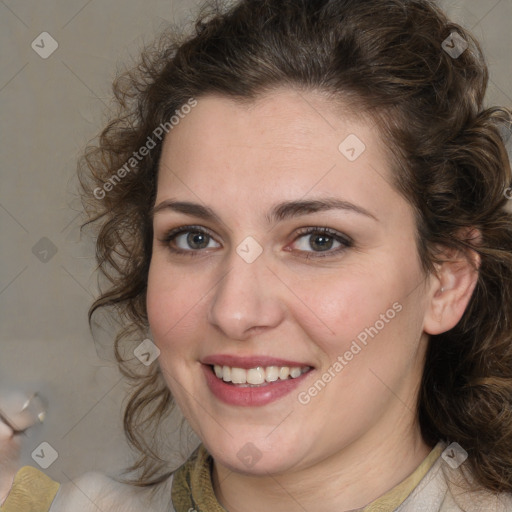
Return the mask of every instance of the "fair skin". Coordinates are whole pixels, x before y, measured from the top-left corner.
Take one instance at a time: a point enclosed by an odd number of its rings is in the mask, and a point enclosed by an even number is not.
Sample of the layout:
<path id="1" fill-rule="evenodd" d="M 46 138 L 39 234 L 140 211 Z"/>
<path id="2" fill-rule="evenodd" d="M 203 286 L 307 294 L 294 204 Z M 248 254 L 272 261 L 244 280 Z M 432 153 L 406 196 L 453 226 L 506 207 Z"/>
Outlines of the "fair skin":
<path id="1" fill-rule="evenodd" d="M 415 224 L 411 207 L 393 187 L 388 151 L 373 123 L 341 114 L 320 94 L 279 89 L 246 107 L 220 95 L 200 97 L 197 105 L 165 138 L 158 179 L 153 250 L 148 283 L 147 304 L 152 336 L 161 353 L 158 363 L 181 410 L 214 459 L 212 481 L 218 500 L 229 512 L 319 510 L 348 510 L 366 506 L 411 474 L 432 449 L 422 441 L 415 411 L 428 335 L 447 331 L 459 321 L 474 288 L 477 274 L 463 257 L 441 265 L 437 276 L 424 276 L 414 242 Z M 218 398 L 206 383 L 204 358 L 215 355 L 262 356 L 298 361 L 311 368 L 295 390 L 267 404 L 246 406 L 229 404 Z M 327 198 L 345 200 L 368 213 L 335 209 L 294 216 L 269 224 L 265 216 L 277 202 Z M 380 319 L 395 304 L 402 306 L 367 343 L 333 378 L 333 364 L 346 353 L 357 336 Z M 158 206 L 169 200 L 198 203 L 211 209 L 219 217 L 206 219 Z M 194 225 L 208 231 L 204 245 L 190 245 L 185 233 L 172 242 L 163 240 L 171 228 Z M 298 228 L 327 227 L 354 241 L 349 247 L 333 239 L 324 252 L 319 247 L 323 234 L 297 234 Z M 349 134 L 355 134 L 367 147 L 358 158 L 351 162 L 337 148 Z M 237 246 L 250 235 L 264 251 L 250 264 L 237 253 Z M 306 403 L 298 401 L 330 369 L 332 379 Z M 260 458 L 249 467 L 238 454 L 248 446 Z M 173 246 L 189 253 L 172 253 Z"/>
<path id="2" fill-rule="evenodd" d="M 24 410 L 24 404 L 28 397 L 22 392 L 9 389 L 0 388 L 0 505 L 4 502 L 9 492 L 16 473 L 19 468 L 19 460 L 21 449 L 21 441 L 24 434 L 22 432 L 34 424 L 35 420 L 28 410 Z"/>
<path id="3" fill-rule="evenodd" d="M 20 449 L 20 439 L 14 436 L 12 429 L 0 420 L 0 476 L 0 506 L 7 496 L 11 487 L 15 474 L 18 468 L 18 462 L 17 460 Z"/>
<path id="4" fill-rule="evenodd" d="M 221 220 L 195 218 L 164 207 L 154 215 L 155 237 L 148 284 L 147 302 L 152 335 L 161 351 L 159 365 L 181 410 L 214 458 L 212 481 L 218 500 L 229 512 L 319 510 L 349 510 L 365 506 L 411 474 L 431 449 L 423 443 L 414 413 L 428 335 L 445 332 L 455 325 L 462 315 L 476 283 L 477 274 L 463 256 L 447 252 L 449 260 L 438 267 L 436 276 L 423 275 L 414 244 L 414 219 L 409 205 L 391 186 L 391 173 L 385 146 L 372 124 L 339 113 L 320 95 L 281 90 L 261 98 L 248 108 L 222 97 L 204 96 L 165 140 L 159 174 L 156 206 L 169 199 L 199 203 L 212 209 Z M 201 361 L 214 354 L 292 359 L 311 367 L 295 390 L 267 404 L 256 406 L 231 405 L 219 400 L 208 387 Z M 350 210 L 329 210 L 285 218 L 268 225 L 265 216 L 275 204 L 285 201 L 318 199 L 327 196 L 347 201 L 371 214 L 367 215 Z M 213 236 L 195 258 L 170 252 L 171 242 L 161 242 L 170 227 L 201 225 Z M 5 499 L 19 464 L 20 438 L 0 421 L 0 503 Z M 353 342 L 367 328 L 375 325 L 396 304 L 401 307 L 351 360 L 344 356 Z M 319 251 L 323 234 L 298 235 L 297 230 L 304 227 L 328 227 L 353 240 L 351 247 L 329 238 L 326 251 Z M 352 163 L 337 148 L 348 134 L 356 134 L 367 149 Z M 250 264 L 236 253 L 236 247 L 249 235 L 261 245 L 263 253 Z M 341 354 L 345 364 L 315 397 L 307 393 L 322 376 L 329 375 Z M 238 454 L 249 442 L 260 458 L 249 467 Z M 176 239 L 176 246 L 187 250 L 186 235 Z M 24 428 L 29 426 L 16 416 L 15 423 Z M 307 404 L 298 396 L 310 396 Z"/>

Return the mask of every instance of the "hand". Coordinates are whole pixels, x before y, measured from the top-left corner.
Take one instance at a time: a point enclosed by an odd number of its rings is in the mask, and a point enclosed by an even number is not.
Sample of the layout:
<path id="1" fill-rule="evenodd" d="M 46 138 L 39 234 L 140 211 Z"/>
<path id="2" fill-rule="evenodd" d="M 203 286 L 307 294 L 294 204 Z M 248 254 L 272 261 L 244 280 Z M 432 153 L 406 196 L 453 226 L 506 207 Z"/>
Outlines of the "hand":
<path id="1" fill-rule="evenodd" d="M 45 407 L 38 395 L 34 395 L 30 396 L 20 391 L 4 390 L 0 390 L 0 505 L 4 502 L 12 486 L 14 477 L 19 468 L 20 464 L 21 442 L 22 432 L 36 423 L 43 420 Z"/>
<path id="2" fill-rule="evenodd" d="M 13 429 L 0 420 L 0 505 L 4 502 L 12 486 L 13 480 L 16 473 L 19 468 L 19 462 L 21 447 L 20 434 L 14 434 Z"/>

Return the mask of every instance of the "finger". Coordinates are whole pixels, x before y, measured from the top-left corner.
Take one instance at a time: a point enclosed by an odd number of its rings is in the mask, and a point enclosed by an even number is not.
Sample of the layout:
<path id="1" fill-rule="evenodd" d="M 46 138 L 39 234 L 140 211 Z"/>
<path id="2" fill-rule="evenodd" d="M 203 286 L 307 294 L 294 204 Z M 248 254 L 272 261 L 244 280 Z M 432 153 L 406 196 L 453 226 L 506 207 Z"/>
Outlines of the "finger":
<path id="1" fill-rule="evenodd" d="M 14 433 L 13 429 L 4 422 L 0 416 L 0 442 L 6 440 L 7 440 L 13 437 Z"/>
<path id="2" fill-rule="evenodd" d="M 29 395 L 20 391 L 5 391 L 0 394 L 0 420 L 9 427 L 16 433 L 22 432 L 33 425 L 44 420 L 46 406 L 40 396 L 36 394 Z"/>

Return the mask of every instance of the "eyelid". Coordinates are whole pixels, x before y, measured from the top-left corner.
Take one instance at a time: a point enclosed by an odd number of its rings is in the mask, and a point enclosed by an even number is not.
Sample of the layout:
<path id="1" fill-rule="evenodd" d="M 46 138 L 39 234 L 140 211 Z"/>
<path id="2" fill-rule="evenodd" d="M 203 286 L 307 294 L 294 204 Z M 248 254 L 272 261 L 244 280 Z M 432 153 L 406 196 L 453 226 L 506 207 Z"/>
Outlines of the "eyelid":
<path id="1" fill-rule="evenodd" d="M 308 259 L 315 258 L 322 258 L 335 256 L 347 249 L 353 247 L 354 243 L 352 238 L 334 229 L 323 226 L 308 226 L 297 229 L 294 234 L 295 236 L 292 243 L 305 236 L 315 234 L 323 234 L 343 245 L 335 250 L 319 251 L 306 251 L 300 250 L 295 252 L 306 253 L 308 256 L 301 256 Z M 173 253 L 194 256 L 198 256 L 207 251 L 204 249 L 188 249 L 170 248 L 170 242 L 175 240 L 178 236 L 190 232 L 195 232 L 202 233 L 208 236 L 217 243 L 219 243 L 209 229 L 199 225 L 182 225 L 167 231 L 159 241 Z"/>
<path id="2" fill-rule="evenodd" d="M 199 250 L 190 249 L 188 250 L 177 248 L 170 248 L 170 243 L 175 240 L 179 236 L 191 232 L 201 233 L 206 235 L 217 243 L 219 243 L 209 229 L 198 225 L 182 225 L 167 231 L 159 241 L 172 252 L 176 254 L 185 254 L 193 256 L 198 255 L 206 250 L 205 249 Z"/>
<path id="3" fill-rule="evenodd" d="M 318 233 L 325 234 L 333 238 L 338 239 L 342 241 L 347 244 L 354 244 L 353 239 L 347 235 L 336 230 L 332 228 L 321 226 L 310 226 L 308 227 L 299 228 L 296 232 L 297 238 L 305 235 Z"/>
<path id="4" fill-rule="evenodd" d="M 321 251 L 297 251 L 300 253 L 305 253 L 307 256 L 298 256 L 306 259 L 317 258 L 325 258 L 337 256 L 341 253 L 354 246 L 354 242 L 352 238 L 332 228 L 320 226 L 311 226 L 300 228 L 296 231 L 296 235 L 293 241 L 294 244 L 299 239 L 307 235 L 320 234 L 326 235 L 341 244 L 341 246 L 333 250 Z"/>
<path id="5" fill-rule="evenodd" d="M 211 231 L 207 228 L 203 226 L 197 225 L 182 225 L 175 228 L 166 231 L 161 241 L 165 241 L 175 235 L 181 234 L 182 233 L 191 231 L 191 232 L 195 231 L 204 233 L 215 239 L 215 238 Z"/>

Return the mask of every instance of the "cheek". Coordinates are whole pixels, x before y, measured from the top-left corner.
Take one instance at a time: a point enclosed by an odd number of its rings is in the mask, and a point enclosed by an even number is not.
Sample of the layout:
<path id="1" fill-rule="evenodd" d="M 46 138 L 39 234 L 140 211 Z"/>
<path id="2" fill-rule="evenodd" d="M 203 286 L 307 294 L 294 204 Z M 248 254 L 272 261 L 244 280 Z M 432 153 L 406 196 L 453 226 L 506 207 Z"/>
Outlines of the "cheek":
<path id="1" fill-rule="evenodd" d="M 308 338 L 314 341 L 326 358 L 322 364 L 330 366 L 341 356 L 346 364 L 355 367 L 367 366 L 371 363 L 393 365 L 393 355 L 399 351 L 407 359 L 407 353 L 412 354 L 421 332 L 422 317 L 420 303 L 420 290 L 410 293 L 420 277 L 415 268 L 395 265 L 387 265 L 384 270 L 376 267 L 340 275 L 338 279 L 330 278 L 313 283 L 301 290 L 301 295 L 307 298 L 307 307 L 303 307 L 295 312 L 294 318 L 299 321 Z"/>
<path id="2" fill-rule="evenodd" d="M 182 323 L 186 318 L 187 307 L 190 296 L 185 294 L 184 282 L 183 278 L 160 258 L 156 257 L 151 262 L 148 277 L 148 285 L 146 302 L 149 325 L 155 342 L 161 350 L 167 345 L 181 338 L 175 334 L 182 328 Z"/>
<path id="3" fill-rule="evenodd" d="M 397 262 L 381 258 L 379 264 L 367 265 L 359 264 L 350 266 L 350 272 L 342 268 L 337 271 L 320 272 L 316 269 L 302 269 L 300 277 L 284 268 L 277 272 L 287 284 L 286 290 L 277 279 L 273 297 L 283 303 L 283 310 L 292 324 L 296 324 L 309 340 L 330 358 L 334 358 L 350 349 L 352 341 L 357 339 L 363 344 L 394 330 L 400 325 L 403 329 L 404 313 L 392 305 L 398 303 L 403 306 L 404 299 L 409 292 L 416 273 L 413 268 L 401 265 L 400 272 L 396 272 Z M 156 253 L 151 262 L 148 278 L 147 303 L 148 318 L 154 340 L 161 350 L 185 353 L 190 356 L 201 342 L 200 334 L 213 327 L 208 322 L 208 310 L 213 306 L 211 302 L 215 296 L 215 284 L 219 282 L 217 273 L 204 268 L 192 273 L 184 267 L 172 266 L 161 253 Z"/>
<path id="4" fill-rule="evenodd" d="M 198 330 L 204 331 L 207 314 L 207 306 L 212 286 L 208 280 L 207 274 L 203 272 L 191 272 L 187 269 L 171 265 L 164 256 L 158 255 L 151 262 L 148 277 L 148 284 L 146 301 L 148 318 L 151 333 L 154 341 L 163 354 L 173 354 L 172 358 L 167 356 L 164 360 L 167 366 L 178 365 L 183 358 L 193 358 L 197 356 Z M 193 338 L 196 343 L 190 343 Z"/>
<path id="5" fill-rule="evenodd" d="M 355 272 L 348 273 L 340 272 L 339 276 L 333 275 L 321 279 L 313 279 L 310 284 L 300 291 L 300 295 L 307 298 L 301 312 L 295 315 L 303 324 L 308 323 L 312 339 L 322 339 L 335 346 L 342 340 L 352 339 L 366 326 L 375 322 L 392 304 L 390 288 L 383 280 L 376 279 L 369 271 L 359 273 Z"/>
<path id="6" fill-rule="evenodd" d="M 151 263 L 148 279 L 148 284 L 146 302 L 149 325 L 152 339 L 160 351 L 159 364 L 166 382 L 174 398 L 185 416 L 190 417 L 189 405 L 187 399 L 187 394 L 183 389 L 192 390 L 195 384 L 192 377 L 191 367 L 185 361 L 192 363 L 197 360 L 196 347 L 190 341 L 194 335 L 194 331 L 197 327 L 197 311 L 200 307 L 199 299 L 191 292 L 194 288 L 182 272 L 178 272 L 164 261 L 163 264 L 157 259 Z"/>

